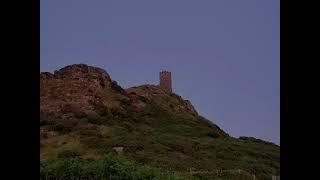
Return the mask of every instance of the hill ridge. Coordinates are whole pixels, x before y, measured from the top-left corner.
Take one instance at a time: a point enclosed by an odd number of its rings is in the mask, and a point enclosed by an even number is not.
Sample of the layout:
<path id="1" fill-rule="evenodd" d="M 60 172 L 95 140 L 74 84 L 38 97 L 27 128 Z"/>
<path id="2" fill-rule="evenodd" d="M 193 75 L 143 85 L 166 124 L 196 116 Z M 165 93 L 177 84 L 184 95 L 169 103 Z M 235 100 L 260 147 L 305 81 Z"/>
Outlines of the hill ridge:
<path id="1" fill-rule="evenodd" d="M 230 136 L 218 126 L 204 117 L 200 116 L 189 100 L 184 99 L 175 93 L 166 92 L 157 85 L 147 84 L 123 89 L 109 75 L 105 70 L 83 64 L 76 64 L 64 67 L 52 74 L 46 72 L 40 73 L 40 123 L 41 139 L 40 156 L 42 160 L 76 157 L 83 159 L 98 159 L 107 153 L 112 153 L 114 147 L 124 146 L 124 155 L 142 163 L 156 167 L 173 169 L 178 172 L 184 172 L 191 168 L 199 170 L 234 169 L 239 168 L 262 176 L 280 173 L 280 147 L 258 139 L 247 137 L 235 138 Z"/>

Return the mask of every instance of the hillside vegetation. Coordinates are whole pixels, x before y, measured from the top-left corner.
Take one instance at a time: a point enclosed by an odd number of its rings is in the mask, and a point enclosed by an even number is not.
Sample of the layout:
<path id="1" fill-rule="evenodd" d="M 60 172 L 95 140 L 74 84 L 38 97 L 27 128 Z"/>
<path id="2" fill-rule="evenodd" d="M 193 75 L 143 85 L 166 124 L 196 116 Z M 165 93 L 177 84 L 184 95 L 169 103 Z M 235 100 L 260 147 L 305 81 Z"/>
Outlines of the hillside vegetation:
<path id="1" fill-rule="evenodd" d="M 81 64 L 68 66 L 57 71 L 53 74 L 47 73 L 40 73 L 40 102 L 41 106 L 40 123 L 40 152 L 41 164 L 40 171 L 42 179 L 52 179 L 64 177 L 64 179 L 107 179 L 113 176 L 124 179 L 250 179 L 255 175 L 257 179 L 270 179 L 272 175 L 280 175 L 280 147 L 272 143 L 249 137 L 234 138 L 230 136 L 215 124 L 198 114 L 190 102 L 185 100 L 177 94 L 164 92 L 156 85 L 144 85 L 127 89 L 122 88 L 102 69 Z M 124 147 L 122 155 L 118 155 L 114 152 L 113 147 Z M 228 172 L 227 170 L 237 170 L 241 169 L 239 173 Z"/>

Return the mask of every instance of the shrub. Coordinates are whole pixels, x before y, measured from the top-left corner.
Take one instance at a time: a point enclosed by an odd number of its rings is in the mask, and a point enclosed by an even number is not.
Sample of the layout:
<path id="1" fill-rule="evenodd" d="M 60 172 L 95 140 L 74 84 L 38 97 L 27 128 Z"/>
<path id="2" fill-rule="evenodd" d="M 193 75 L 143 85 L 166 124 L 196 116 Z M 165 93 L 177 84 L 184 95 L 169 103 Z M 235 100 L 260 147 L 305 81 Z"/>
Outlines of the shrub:
<path id="1" fill-rule="evenodd" d="M 217 133 L 212 131 L 211 131 L 207 133 L 208 136 L 213 138 L 217 138 L 221 136 Z"/>
<path id="2" fill-rule="evenodd" d="M 48 116 L 48 115 L 42 112 L 40 114 L 40 126 L 51 125 L 55 124 L 54 123 Z"/>
<path id="3" fill-rule="evenodd" d="M 74 111 L 74 116 L 79 119 L 85 118 L 86 116 L 86 114 L 82 111 L 76 111 L 75 113 Z"/>
<path id="4" fill-rule="evenodd" d="M 155 168 L 148 166 L 142 165 L 135 162 L 124 157 L 118 156 L 116 157 L 109 154 L 101 159 L 93 161 L 91 160 L 85 160 L 77 158 L 48 160 L 40 162 L 40 179 L 68 179 L 72 180 L 81 179 L 109 179 L 112 177 L 118 179 L 177 179 L 180 177 L 170 172 L 165 171 L 161 172 L 160 169 Z"/>
<path id="5" fill-rule="evenodd" d="M 102 144 L 103 139 L 98 137 L 90 136 L 92 137 L 84 137 L 80 139 L 80 142 L 86 146 L 87 148 L 98 149 L 103 148 L 103 142 Z"/>
<path id="6" fill-rule="evenodd" d="M 97 119 L 101 117 L 95 112 L 88 112 L 87 114 L 87 118 L 88 120 Z"/>
<path id="7" fill-rule="evenodd" d="M 91 112 L 87 114 L 87 119 L 88 123 L 99 125 L 105 124 L 106 123 L 106 119 L 101 117 L 100 115 L 94 112 Z"/>
<path id="8" fill-rule="evenodd" d="M 128 122 L 123 122 L 123 127 L 127 130 L 129 131 L 127 132 L 131 132 L 135 129 L 133 125 L 134 124 L 132 124 Z"/>
<path id="9" fill-rule="evenodd" d="M 81 127 L 80 132 L 80 136 L 82 137 L 86 137 L 91 136 L 100 137 L 100 135 L 97 127 L 95 126 L 83 126 L 85 127 Z"/>
<path id="10" fill-rule="evenodd" d="M 40 127 L 43 126 L 48 125 L 48 121 L 46 120 L 41 120 L 40 118 Z"/>
<path id="11" fill-rule="evenodd" d="M 130 106 L 131 105 L 131 101 L 126 99 L 120 99 L 120 105 L 123 106 Z"/>
<path id="12" fill-rule="evenodd" d="M 123 94 L 125 93 L 125 90 L 118 85 L 116 81 L 112 81 L 111 84 L 111 88 L 116 92 Z"/>
<path id="13" fill-rule="evenodd" d="M 148 99 L 146 97 L 142 96 L 137 96 L 140 98 L 138 99 L 146 103 L 147 101 L 148 103 Z"/>
<path id="14" fill-rule="evenodd" d="M 111 115 L 109 111 L 107 106 L 101 102 L 97 101 L 93 101 L 92 104 L 93 105 L 95 110 L 99 115 L 105 117 L 109 117 L 110 119 Z"/>
<path id="15" fill-rule="evenodd" d="M 272 145 L 276 146 L 274 143 L 265 141 L 263 140 L 252 137 L 250 137 L 240 136 L 239 139 L 247 142 L 251 142 L 263 144 L 268 145 Z"/>
<path id="16" fill-rule="evenodd" d="M 49 119 L 47 115 L 43 112 L 40 112 L 40 120 L 48 120 Z"/>
<path id="17" fill-rule="evenodd" d="M 88 123 L 99 125 L 101 125 L 105 124 L 106 120 L 102 118 L 99 117 L 99 118 L 88 119 Z"/>
<path id="18" fill-rule="evenodd" d="M 72 158 L 77 157 L 81 154 L 79 152 L 71 150 L 65 150 L 63 151 L 62 151 L 58 153 L 58 158 Z"/>
<path id="19" fill-rule="evenodd" d="M 49 129 L 53 131 L 56 131 L 63 134 L 67 134 L 67 133 L 71 132 L 72 128 L 64 125 L 65 124 L 59 123 L 56 124 L 52 126 L 51 125 Z"/>
<path id="20" fill-rule="evenodd" d="M 112 107 L 111 112 L 113 119 L 121 119 L 126 117 L 127 115 L 125 111 L 119 108 L 113 108 Z"/>
<path id="21" fill-rule="evenodd" d="M 70 104 L 64 104 L 61 108 L 61 112 L 64 113 L 68 113 L 72 112 L 72 105 Z"/>

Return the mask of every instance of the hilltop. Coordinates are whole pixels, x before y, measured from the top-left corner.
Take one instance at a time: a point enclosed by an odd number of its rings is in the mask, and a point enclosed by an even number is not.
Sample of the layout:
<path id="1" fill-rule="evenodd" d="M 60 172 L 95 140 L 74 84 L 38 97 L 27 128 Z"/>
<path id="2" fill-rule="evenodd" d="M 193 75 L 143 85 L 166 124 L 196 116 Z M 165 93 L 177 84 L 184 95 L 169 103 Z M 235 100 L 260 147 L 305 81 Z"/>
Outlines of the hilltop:
<path id="1" fill-rule="evenodd" d="M 100 68 L 88 66 L 84 64 L 75 64 L 63 68 L 52 73 L 45 72 L 40 74 L 40 130 L 41 134 L 40 145 L 42 168 L 42 173 L 54 177 L 52 173 L 57 166 L 49 163 L 67 159 L 76 159 L 82 162 L 94 160 L 98 162 L 108 154 L 113 153 L 113 147 L 123 147 L 123 157 L 130 159 L 138 166 L 143 165 L 153 168 L 180 173 L 188 178 L 197 178 L 184 174 L 191 169 L 198 171 L 213 171 L 219 169 L 240 169 L 249 174 L 254 174 L 258 177 L 269 177 L 273 174 L 280 174 L 280 147 L 272 143 L 249 137 L 233 138 L 214 123 L 199 115 L 191 102 L 174 93 L 169 93 L 164 91 L 156 85 L 144 85 L 124 89 L 117 84 L 106 71 Z M 109 174 L 119 174 L 120 169 L 116 169 Z M 211 177 L 213 175 L 202 175 Z"/>

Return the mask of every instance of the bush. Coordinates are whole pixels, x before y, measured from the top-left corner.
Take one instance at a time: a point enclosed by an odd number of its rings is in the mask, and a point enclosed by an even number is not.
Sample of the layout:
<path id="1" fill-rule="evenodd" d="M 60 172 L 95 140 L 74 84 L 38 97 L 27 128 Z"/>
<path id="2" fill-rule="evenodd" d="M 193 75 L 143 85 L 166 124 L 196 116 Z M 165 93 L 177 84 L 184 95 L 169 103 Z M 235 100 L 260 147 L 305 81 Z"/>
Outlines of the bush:
<path id="1" fill-rule="evenodd" d="M 80 140 L 81 144 L 85 145 L 88 148 L 98 149 L 102 148 L 106 148 L 104 142 L 106 141 L 100 133 L 96 126 L 88 126 L 90 127 L 85 127 L 80 129 Z"/>
<path id="2" fill-rule="evenodd" d="M 88 113 L 87 114 L 87 119 L 90 120 L 96 119 L 100 118 L 99 114 L 98 114 L 95 112 L 90 112 Z"/>
<path id="3" fill-rule="evenodd" d="M 105 118 L 103 118 L 98 114 L 94 112 L 91 112 L 87 114 L 87 117 L 88 123 L 99 125 L 105 124 L 107 122 Z"/>
<path id="4" fill-rule="evenodd" d="M 124 94 L 126 93 L 126 91 L 118 85 L 116 81 L 112 81 L 111 83 L 111 87 L 114 91 L 119 93 Z"/>
<path id="5" fill-rule="evenodd" d="M 140 98 L 138 99 L 146 103 L 147 101 L 148 103 L 148 99 L 146 97 L 142 96 L 137 96 Z"/>
<path id="6" fill-rule="evenodd" d="M 112 108 L 111 110 L 112 118 L 115 119 L 123 119 L 123 118 L 127 117 L 127 115 L 125 111 L 119 108 Z"/>
<path id="7" fill-rule="evenodd" d="M 65 125 L 61 123 L 58 123 L 56 124 L 52 126 L 51 125 L 49 129 L 53 131 L 56 131 L 63 134 L 67 134 L 67 133 L 71 132 L 72 128 L 68 126 L 65 126 Z"/>
<path id="8" fill-rule="evenodd" d="M 99 125 L 102 125 L 106 123 L 106 120 L 102 118 L 99 117 L 99 118 L 88 119 L 88 123 Z"/>
<path id="9" fill-rule="evenodd" d="M 75 113 L 74 111 L 74 116 L 79 119 L 85 118 L 86 116 L 86 114 L 82 111 L 76 111 Z"/>
<path id="10" fill-rule="evenodd" d="M 53 125 L 54 123 L 45 113 L 41 112 L 40 115 L 40 128 L 42 126 L 49 125 Z"/>
<path id="11" fill-rule="evenodd" d="M 126 99 L 120 99 L 120 105 L 122 106 L 126 106 L 124 107 L 129 106 L 131 105 L 131 101 Z"/>
<path id="12" fill-rule="evenodd" d="M 274 144 L 275 143 L 265 141 L 263 140 L 252 137 L 249 137 L 241 136 L 240 135 L 239 140 L 242 140 L 248 142 L 261 143 L 259 144 L 271 145 L 278 146 Z"/>
<path id="13" fill-rule="evenodd" d="M 92 104 L 93 105 L 95 110 L 98 114 L 99 115 L 104 117 L 111 118 L 111 115 L 109 111 L 107 106 L 101 102 L 97 101 L 93 101 Z"/>
<path id="14" fill-rule="evenodd" d="M 41 120 L 40 118 L 40 127 L 43 126 L 48 125 L 48 121 L 46 120 Z"/>
<path id="15" fill-rule="evenodd" d="M 96 160 L 85 160 L 77 158 L 48 160 L 40 162 L 40 179 L 68 179 L 72 180 L 81 179 L 110 179 L 111 177 L 115 177 L 119 179 L 178 179 L 179 177 L 170 172 L 166 171 L 162 172 L 158 169 L 148 166 L 139 164 L 133 161 L 120 156 L 112 156 L 109 154 L 102 159 Z"/>
<path id="16" fill-rule="evenodd" d="M 58 153 L 58 158 L 72 158 L 77 157 L 81 154 L 79 152 L 70 150 L 65 150 Z"/>
<path id="17" fill-rule="evenodd" d="M 212 131 L 210 132 L 209 132 L 206 134 L 210 137 L 215 138 L 217 138 L 221 136 L 217 133 Z"/>
<path id="18" fill-rule="evenodd" d="M 80 132 L 80 137 L 90 137 L 88 136 L 100 137 L 101 135 L 99 133 L 97 126 L 91 125 L 90 127 L 89 125 L 87 126 L 81 127 Z"/>
<path id="19" fill-rule="evenodd" d="M 43 112 L 40 112 L 40 120 L 48 120 L 49 119 L 47 115 Z"/>
<path id="20" fill-rule="evenodd" d="M 123 127 L 127 130 L 129 131 L 127 132 L 132 132 L 134 129 L 135 131 L 135 129 L 134 125 L 129 122 L 123 122 Z"/>
<path id="21" fill-rule="evenodd" d="M 103 142 L 103 139 L 99 137 L 89 136 L 91 137 L 84 137 L 80 139 L 80 142 L 85 146 L 88 148 L 97 149 L 106 148 L 103 145 L 102 140 Z"/>
<path id="22" fill-rule="evenodd" d="M 71 113 L 72 111 L 72 105 L 70 104 L 64 104 L 61 108 L 61 112 L 64 113 Z"/>

